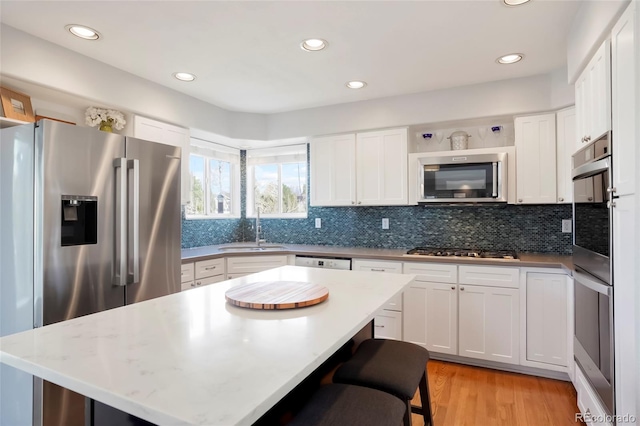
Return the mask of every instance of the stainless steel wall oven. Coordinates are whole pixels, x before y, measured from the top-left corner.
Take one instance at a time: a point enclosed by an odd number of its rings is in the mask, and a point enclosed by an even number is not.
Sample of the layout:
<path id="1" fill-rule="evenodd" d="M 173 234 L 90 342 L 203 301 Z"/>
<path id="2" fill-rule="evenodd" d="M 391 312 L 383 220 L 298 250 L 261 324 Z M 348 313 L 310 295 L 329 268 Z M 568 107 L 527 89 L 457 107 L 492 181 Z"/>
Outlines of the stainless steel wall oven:
<path id="1" fill-rule="evenodd" d="M 614 328 L 612 260 L 612 219 L 611 206 L 614 189 L 611 185 L 611 134 L 607 133 L 597 140 L 575 153 L 573 157 L 573 183 L 574 201 L 573 205 L 574 239 L 573 249 L 575 321 L 574 354 L 577 364 L 598 395 L 609 414 L 615 414 L 614 399 Z"/>

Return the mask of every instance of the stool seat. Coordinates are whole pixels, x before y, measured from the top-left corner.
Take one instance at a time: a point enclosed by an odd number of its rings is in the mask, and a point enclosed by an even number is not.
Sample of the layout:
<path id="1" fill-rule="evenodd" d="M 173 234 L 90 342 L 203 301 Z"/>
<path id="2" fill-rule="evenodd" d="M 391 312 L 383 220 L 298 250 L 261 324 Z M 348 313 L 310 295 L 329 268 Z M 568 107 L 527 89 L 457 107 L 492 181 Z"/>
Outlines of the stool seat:
<path id="1" fill-rule="evenodd" d="M 429 353 L 427 349 L 411 343 L 394 340 L 378 339 L 370 339 L 362 342 L 351 359 L 338 368 L 333 377 L 333 382 L 367 387 L 385 392 L 395 396 L 403 401 L 407 408 L 404 419 L 405 426 L 411 426 L 411 412 L 423 415 L 425 425 L 433 426 L 433 421 L 426 369 Z M 422 403 L 422 407 L 417 407 L 410 405 L 417 389 L 419 389 Z"/>
<path id="2" fill-rule="evenodd" d="M 361 343 L 353 357 L 336 371 L 332 380 L 337 383 L 347 383 L 371 387 L 395 395 L 404 400 L 413 398 L 421 378 L 425 372 L 426 364 L 429 359 L 429 352 L 424 348 L 411 343 L 393 340 L 375 339 L 369 339 Z"/>
<path id="3" fill-rule="evenodd" d="M 341 384 L 331 384 L 321 387 L 310 400 L 287 426 L 337 426 L 341 425 L 360 426 L 397 426 L 401 424 L 406 411 L 406 406 L 401 400 L 387 393 L 364 387 Z"/>

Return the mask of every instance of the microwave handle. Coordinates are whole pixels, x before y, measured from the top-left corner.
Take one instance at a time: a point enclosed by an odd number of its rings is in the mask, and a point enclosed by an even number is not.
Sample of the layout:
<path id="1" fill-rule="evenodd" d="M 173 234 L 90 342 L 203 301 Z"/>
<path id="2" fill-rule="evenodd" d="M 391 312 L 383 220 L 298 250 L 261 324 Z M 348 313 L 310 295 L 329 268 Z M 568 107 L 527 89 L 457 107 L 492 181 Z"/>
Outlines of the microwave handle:
<path id="1" fill-rule="evenodd" d="M 493 191 L 492 196 L 497 198 L 498 194 L 498 165 L 497 161 L 492 163 L 493 169 Z"/>

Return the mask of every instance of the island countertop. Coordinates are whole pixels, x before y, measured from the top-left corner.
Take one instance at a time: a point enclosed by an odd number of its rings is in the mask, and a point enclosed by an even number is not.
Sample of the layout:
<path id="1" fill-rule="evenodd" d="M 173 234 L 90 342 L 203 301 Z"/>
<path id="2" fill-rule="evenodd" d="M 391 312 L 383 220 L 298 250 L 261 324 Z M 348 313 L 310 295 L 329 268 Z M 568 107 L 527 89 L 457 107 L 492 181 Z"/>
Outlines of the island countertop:
<path id="1" fill-rule="evenodd" d="M 0 362 L 14 367 L 156 424 L 171 425 L 247 425 L 253 423 L 367 324 L 387 301 L 404 290 L 415 276 L 409 275 L 330 270 L 286 266 L 257 274 L 106 311 L 0 338 Z M 277 311 L 256 311 L 226 304 L 224 295 L 227 289 L 239 284 L 258 281 L 298 281 L 314 283 L 329 288 L 329 299 L 313 307 Z"/>

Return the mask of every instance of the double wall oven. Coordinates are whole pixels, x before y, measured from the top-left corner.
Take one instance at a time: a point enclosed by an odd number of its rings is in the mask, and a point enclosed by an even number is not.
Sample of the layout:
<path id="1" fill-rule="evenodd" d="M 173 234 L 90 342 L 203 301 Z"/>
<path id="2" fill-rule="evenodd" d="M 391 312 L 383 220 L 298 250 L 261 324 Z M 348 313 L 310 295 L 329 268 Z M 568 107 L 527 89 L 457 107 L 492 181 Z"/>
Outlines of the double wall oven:
<path id="1" fill-rule="evenodd" d="M 611 137 L 609 132 L 574 154 L 572 171 L 574 200 L 573 208 L 574 226 L 574 243 L 573 247 L 575 319 L 574 354 L 577 364 L 598 395 L 609 414 L 614 415 L 614 350 L 613 335 L 614 314 L 613 310 L 612 243 L 612 219 L 611 204 L 614 190 L 611 186 Z"/>

